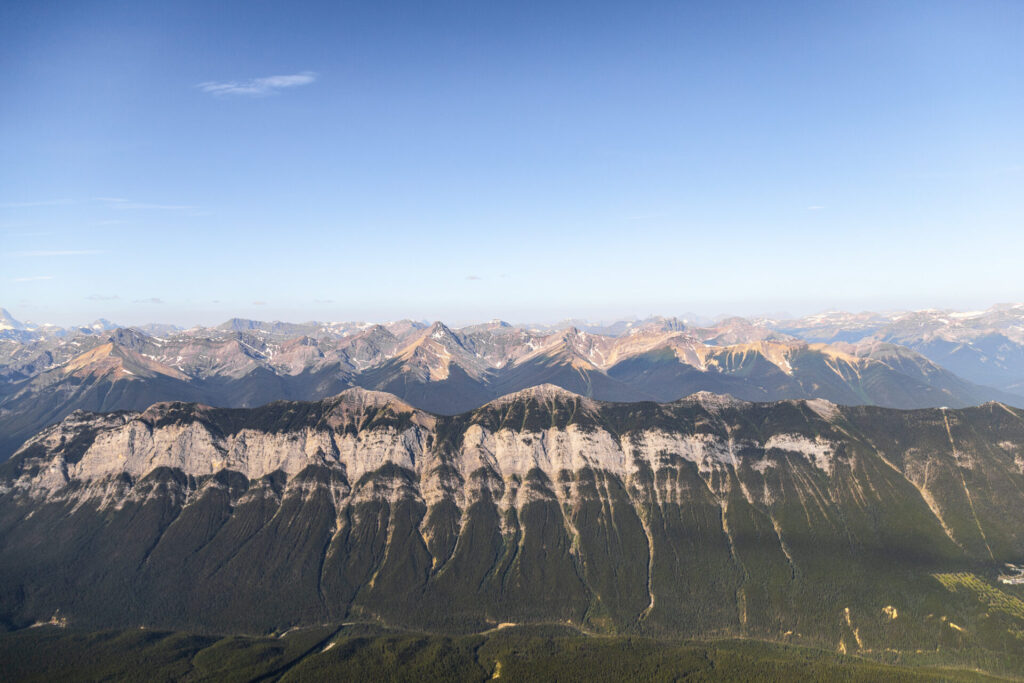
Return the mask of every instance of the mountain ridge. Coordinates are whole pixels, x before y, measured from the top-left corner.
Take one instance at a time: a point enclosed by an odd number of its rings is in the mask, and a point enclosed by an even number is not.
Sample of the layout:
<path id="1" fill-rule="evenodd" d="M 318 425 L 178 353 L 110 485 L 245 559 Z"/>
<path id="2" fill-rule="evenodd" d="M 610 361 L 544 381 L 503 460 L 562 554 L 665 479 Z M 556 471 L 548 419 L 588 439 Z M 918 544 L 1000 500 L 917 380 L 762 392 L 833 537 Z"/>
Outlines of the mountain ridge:
<path id="1" fill-rule="evenodd" d="M 91 410 L 139 409 L 159 400 L 195 401 L 228 407 L 248 407 L 276 400 L 316 400 L 353 385 L 389 392 L 427 411 L 456 414 L 531 385 L 552 383 L 581 394 L 608 401 L 670 401 L 704 389 L 755 401 L 817 397 L 844 404 L 874 404 L 901 408 L 974 405 L 992 399 L 1024 406 L 1024 398 L 964 381 L 908 348 L 876 340 L 852 344 L 758 338 L 724 346 L 707 343 L 693 330 L 679 330 L 677 322 L 660 320 L 636 326 L 620 337 L 601 336 L 575 328 L 552 333 L 536 333 L 500 324 L 459 333 L 438 321 L 429 327 L 400 323 L 402 337 L 379 325 L 361 325 L 337 335 L 320 338 L 254 331 L 220 330 L 207 337 L 195 330 L 168 337 L 152 336 L 133 328 L 61 339 L 33 354 L 31 346 L 7 339 L 0 346 L 10 359 L 9 380 L 0 386 L 0 457 L 5 457 L 42 427 L 80 408 Z"/>
<path id="2" fill-rule="evenodd" d="M 282 631 L 297 625 L 366 620 L 445 632 L 482 630 L 494 623 L 567 623 L 596 632 L 683 637 L 755 637 L 872 655 L 940 648 L 951 658 L 1013 651 L 1024 620 L 945 587 L 956 576 L 970 576 L 1013 600 L 1016 588 L 995 582 L 1003 563 L 1024 564 L 1024 411 L 997 404 L 961 409 L 894 410 L 869 406 L 839 406 L 819 400 L 752 403 L 704 392 L 669 404 L 599 402 L 553 386 L 540 385 L 455 416 L 428 414 L 385 394 L 354 388 L 318 402 L 280 402 L 243 410 L 167 402 L 144 411 L 74 415 L 40 433 L 0 469 L 0 621 L 13 627 L 47 620 L 57 611 L 72 624 L 93 629 L 118 624 L 240 632 Z"/>

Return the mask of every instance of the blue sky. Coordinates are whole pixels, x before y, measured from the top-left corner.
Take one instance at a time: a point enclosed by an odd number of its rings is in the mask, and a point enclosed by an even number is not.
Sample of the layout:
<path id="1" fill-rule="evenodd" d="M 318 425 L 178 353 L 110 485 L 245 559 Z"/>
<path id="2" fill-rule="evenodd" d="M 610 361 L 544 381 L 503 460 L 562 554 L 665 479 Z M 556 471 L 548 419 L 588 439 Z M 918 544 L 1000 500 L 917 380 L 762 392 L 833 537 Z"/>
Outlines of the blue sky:
<path id="1" fill-rule="evenodd" d="M 24 2 L 0 4 L 0 302 L 18 318 L 69 324 L 104 316 L 128 324 L 147 322 L 213 323 L 235 315 L 272 320 L 441 318 L 456 323 L 500 317 L 517 321 L 680 313 L 810 312 L 827 308 L 972 307 L 1024 299 L 1024 2 L 916 2 L 599 3 L 387 2 L 275 3 Z"/>

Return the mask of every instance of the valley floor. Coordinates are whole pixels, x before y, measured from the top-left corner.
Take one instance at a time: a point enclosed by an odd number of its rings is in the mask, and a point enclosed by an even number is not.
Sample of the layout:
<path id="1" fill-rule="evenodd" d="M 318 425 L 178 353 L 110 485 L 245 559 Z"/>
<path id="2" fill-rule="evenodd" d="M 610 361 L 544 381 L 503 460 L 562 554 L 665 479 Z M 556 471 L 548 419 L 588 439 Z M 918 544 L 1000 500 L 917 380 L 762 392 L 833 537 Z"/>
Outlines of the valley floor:
<path id="1" fill-rule="evenodd" d="M 143 630 L 86 632 L 49 625 L 0 634 L 0 670 L 5 681 L 101 680 L 258 681 L 376 680 L 381 681 L 588 680 L 665 681 L 669 680 L 764 681 L 792 680 L 895 681 L 977 681 L 1010 680 L 972 671 L 931 666 L 895 666 L 821 650 L 748 640 L 674 641 L 621 637 L 592 637 L 561 627 L 503 627 L 480 634 L 454 637 L 408 632 L 385 631 L 374 626 L 350 625 L 297 629 L 275 636 L 213 636 Z"/>

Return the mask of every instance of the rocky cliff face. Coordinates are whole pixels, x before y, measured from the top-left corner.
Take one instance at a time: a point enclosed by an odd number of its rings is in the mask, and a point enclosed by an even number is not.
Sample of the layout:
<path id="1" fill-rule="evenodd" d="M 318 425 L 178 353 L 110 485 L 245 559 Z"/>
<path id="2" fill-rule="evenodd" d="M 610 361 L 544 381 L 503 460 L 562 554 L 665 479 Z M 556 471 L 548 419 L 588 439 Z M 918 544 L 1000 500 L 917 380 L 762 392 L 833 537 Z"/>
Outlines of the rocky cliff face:
<path id="1" fill-rule="evenodd" d="M 678 320 L 646 321 L 610 337 L 574 328 L 558 331 L 527 329 L 496 323 L 453 330 L 438 322 L 427 328 L 402 322 L 382 325 L 297 325 L 236 320 L 220 328 L 177 331 L 158 338 L 135 329 L 87 330 L 67 336 L 40 335 L 28 339 L 0 338 L 0 460 L 5 459 L 34 434 L 78 409 L 90 411 L 141 410 L 158 401 L 191 401 L 226 407 L 250 407 L 276 400 L 319 400 L 352 386 L 393 393 L 418 409 L 449 415 L 475 409 L 500 396 L 548 383 L 600 400 L 619 402 L 652 400 L 666 402 L 700 391 L 725 393 L 752 401 L 823 398 L 839 403 L 908 408 L 975 405 L 993 399 L 1019 405 L 1022 397 L 967 382 L 907 348 L 877 341 L 857 343 L 808 343 L 738 319 L 711 328 L 684 330 Z"/>
<path id="2" fill-rule="evenodd" d="M 409 627 L 469 631 L 500 622 L 560 622 L 592 630 L 690 635 L 749 635 L 860 649 L 940 647 L 961 635 L 947 621 L 999 643 L 1013 643 L 1015 623 L 1009 615 L 983 616 L 965 598 L 953 595 L 932 575 L 966 570 L 984 575 L 1007 563 L 1024 563 L 1024 412 L 993 403 L 973 409 L 904 411 L 836 406 L 823 400 L 756 404 L 704 393 L 672 404 L 594 402 L 549 385 L 521 391 L 460 416 L 437 416 L 417 410 L 391 395 L 356 389 L 318 403 L 277 403 L 255 409 L 215 409 L 192 404 L 158 404 L 142 412 L 73 415 L 30 440 L 0 472 L 0 617 L 11 627 L 50 619 L 55 613 L 82 625 L 137 625 L 253 632 L 335 620 L 372 620 Z"/>

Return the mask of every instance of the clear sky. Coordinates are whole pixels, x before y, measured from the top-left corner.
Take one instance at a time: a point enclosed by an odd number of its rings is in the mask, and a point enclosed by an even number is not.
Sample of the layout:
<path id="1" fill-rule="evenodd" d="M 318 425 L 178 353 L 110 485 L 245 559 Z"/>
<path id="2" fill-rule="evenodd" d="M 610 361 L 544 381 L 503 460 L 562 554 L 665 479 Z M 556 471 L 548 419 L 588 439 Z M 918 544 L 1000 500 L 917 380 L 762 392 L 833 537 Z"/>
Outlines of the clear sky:
<path id="1" fill-rule="evenodd" d="M 0 3 L 0 303 L 21 319 L 69 324 L 104 316 L 122 322 L 215 323 L 232 316 L 293 320 L 437 318 L 457 323 L 500 317 L 517 321 L 658 314 L 782 311 L 804 313 L 827 308 L 976 307 L 1024 297 L 1024 2 L 975 0 L 902 2 L 387 2 L 33 2 Z"/>

